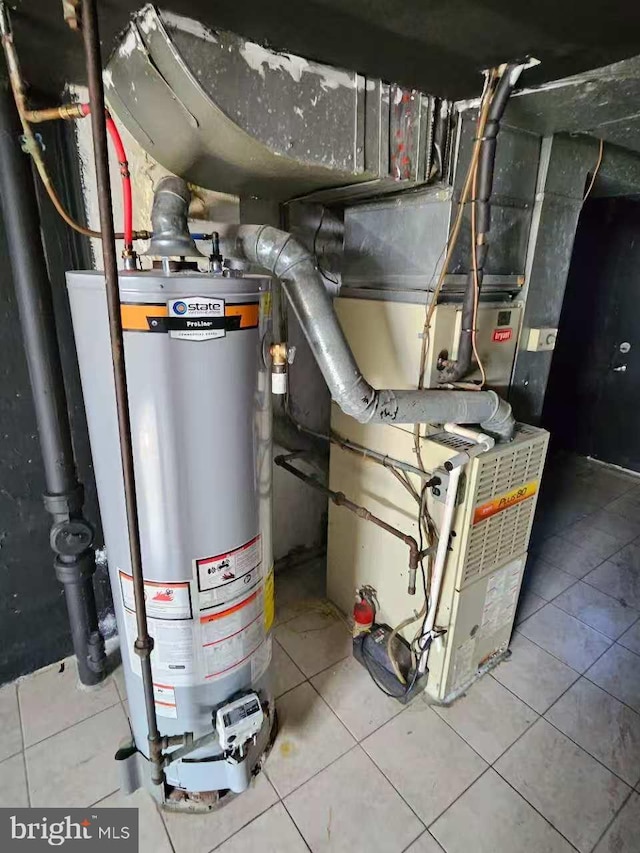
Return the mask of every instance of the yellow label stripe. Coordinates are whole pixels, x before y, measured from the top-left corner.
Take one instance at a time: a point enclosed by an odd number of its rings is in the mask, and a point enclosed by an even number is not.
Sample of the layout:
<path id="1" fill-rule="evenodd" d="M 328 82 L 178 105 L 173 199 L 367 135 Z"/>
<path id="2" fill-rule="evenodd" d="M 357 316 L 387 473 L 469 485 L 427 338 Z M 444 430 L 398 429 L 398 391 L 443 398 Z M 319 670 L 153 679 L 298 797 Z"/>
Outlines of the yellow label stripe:
<path id="1" fill-rule="evenodd" d="M 531 481 L 494 498 L 476 508 L 473 517 L 473 525 L 489 518 L 496 514 L 528 499 L 532 497 L 537 493 L 539 481 Z"/>
<path id="2" fill-rule="evenodd" d="M 128 331 L 151 331 L 149 321 L 155 318 L 168 318 L 168 309 L 166 303 L 158 304 L 146 303 L 142 304 L 121 304 L 121 318 L 123 330 Z M 240 317 L 239 329 L 245 329 L 257 328 L 259 322 L 259 302 L 234 304 L 230 303 L 225 305 L 225 317 L 231 318 Z"/>

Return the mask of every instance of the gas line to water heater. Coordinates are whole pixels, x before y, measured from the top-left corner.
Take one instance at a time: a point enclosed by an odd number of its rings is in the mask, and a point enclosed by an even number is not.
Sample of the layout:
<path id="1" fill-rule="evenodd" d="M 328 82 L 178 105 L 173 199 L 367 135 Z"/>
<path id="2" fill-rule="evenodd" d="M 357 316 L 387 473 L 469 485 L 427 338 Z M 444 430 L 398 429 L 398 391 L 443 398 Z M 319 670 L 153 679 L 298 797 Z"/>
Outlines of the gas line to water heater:
<path id="1" fill-rule="evenodd" d="M 274 458 L 274 463 L 316 490 L 326 494 L 333 503 L 348 510 L 364 520 L 374 524 L 393 536 L 404 542 L 409 547 L 409 566 L 408 594 L 414 595 L 416 591 L 416 580 L 419 561 L 432 553 L 431 549 L 421 550 L 416 539 L 384 521 L 364 507 L 354 502 L 341 492 L 337 492 L 319 482 L 316 478 L 301 471 L 289 463 L 294 459 L 304 458 L 304 452 L 299 451 L 292 453 L 278 456 Z"/>
<path id="2" fill-rule="evenodd" d="M 24 135 L 23 148 L 31 157 L 44 187 L 55 209 L 68 226 L 84 236 L 100 239 L 103 234 L 80 224 L 65 208 L 54 187 L 42 155 L 42 146 L 30 124 L 56 120 L 78 120 L 90 115 L 90 105 L 77 103 L 63 104 L 47 108 L 34 110 L 29 108 L 18 56 L 15 47 L 8 7 L 4 0 L 0 4 L 0 34 L 11 88 Z M 122 233 L 116 233 L 115 237 L 125 241 L 124 257 L 128 267 L 134 267 L 133 240 L 149 239 L 151 235 L 147 230 L 134 231 L 132 192 L 127 158 L 122 140 L 116 124 L 107 109 L 106 114 L 106 125 L 113 144 L 120 168 L 122 183 L 124 218 L 124 229 Z"/>
<path id="3" fill-rule="evenodd" d="M 332 502 L 349 510 L 359 517 L 374 524 L 409 545 L 409 594 L 415 594 L 415 581 L 417 568 L 424 558 L 435 556 L 429 582 L 423 572 L 425 602 L 420 612 L 407 619 L 375 641 L 379 647 L 383 640 L 387 662 L 396 677 L 380 666 L 380 652 L 373 656 L 369 648 L 369 629 L 355 635 L 354 652 L 364 665 L 375 684 L 385 694 L 402 702 L 408 701 L 416 690 L 421 690 L 428 675 L 428 662 L 431 645 L 444 632 L 435 625 L 445 574 L 449 546 L 457 504 L 460 480 L 465 467 L 476 457 L 491 450 L 496 442 L 490 435 L 452 423 L 445 423 L 444 431 L 472 442 L 471 446 L 460 451 L 443 464 L 448 476 L 445 488 L 445 503 L 436 547 L 422 548 L 415 539 L 393 527 L 344 495 L 329 488 L 315 477 L 305 473 L 290 463 L 295 459 L 304 459 L 306 452 L 300 451 L 274 458 L 274 463 L 315 489 L 327 495 Z M 396 655 L 398 647 L 396 639 L 402 630 L 420 619 L 422 624 L 411 645 L 404 652 L 405 678 Z M 352 443 L 336 440 L 338 445 L 366 456 L 366 449 Z M 412 669 L 407 669 L 406 656 L 412 652 L 416 659 Z M 437 477 L 425 482 L 421 498 L 421 514 L 425 492 Z M 382 672 L 385 676 L 386 684 L 379 679 Z M 375 606 L 372 601 L 371 607 L 375 616 Z M 372 458 L 381 464 L 385 462 Z"/>

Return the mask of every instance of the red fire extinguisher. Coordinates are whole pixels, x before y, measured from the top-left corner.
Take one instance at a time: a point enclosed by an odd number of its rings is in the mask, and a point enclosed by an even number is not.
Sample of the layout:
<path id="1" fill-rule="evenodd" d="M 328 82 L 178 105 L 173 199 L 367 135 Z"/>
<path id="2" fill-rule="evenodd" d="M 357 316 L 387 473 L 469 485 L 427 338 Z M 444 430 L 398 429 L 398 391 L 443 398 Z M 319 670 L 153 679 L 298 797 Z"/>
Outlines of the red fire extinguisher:
<path id="1" fill-rule="evenodd" d="M 375 591 L 369 587 L 361 587 L 356 592 L 356 598 L 353 610 L 353 636 L 356 637 L 361 634 L 369 632 L 375 620 Z"/>

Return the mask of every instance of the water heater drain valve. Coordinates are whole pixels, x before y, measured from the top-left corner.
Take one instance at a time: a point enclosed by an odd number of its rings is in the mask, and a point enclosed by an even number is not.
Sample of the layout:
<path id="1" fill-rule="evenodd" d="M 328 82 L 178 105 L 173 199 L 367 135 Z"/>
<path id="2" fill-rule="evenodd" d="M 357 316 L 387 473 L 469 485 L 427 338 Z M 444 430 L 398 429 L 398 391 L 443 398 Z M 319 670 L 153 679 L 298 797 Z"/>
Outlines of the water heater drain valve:
<path id="1" fill-rule="evenodd" d="M 295 346 L 289 346 L 287 343 L 282 342 L 278 343 L 274 343 L 270 346 L 269 351 L 272 361 L 272 394 L 282 395 L 286 394 L 287 390 L 288 365 L 292 363 L 294 359 L 296 350 Z"/>
<path id="2" fill-rule="evenodd" d="M 220 745 L 223 750 L 231 752 L 243 752 L 243 748 L 247 742 L 255 738 L 261 730 L 264 719 L 264 713 L 258 696 L 254 693 L 249 693 L 219 708 L 216 713 L 216 729 Z"/>

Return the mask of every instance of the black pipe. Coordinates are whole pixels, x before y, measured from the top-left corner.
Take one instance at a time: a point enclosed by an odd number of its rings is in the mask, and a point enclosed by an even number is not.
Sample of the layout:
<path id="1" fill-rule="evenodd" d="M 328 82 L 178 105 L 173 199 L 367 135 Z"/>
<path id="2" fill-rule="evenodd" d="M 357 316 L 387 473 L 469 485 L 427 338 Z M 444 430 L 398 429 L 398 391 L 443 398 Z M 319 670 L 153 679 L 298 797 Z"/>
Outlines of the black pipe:
<path id="1" fill-rule="evenodd" d="M 109 172 L 107 139 L 101 53 L 96 0 L 82 0 L 82 29 L 86 61 L 97 186 L 111 349 L 113 365 L 119 437 L 136 616 L 137 634 L 134 648 L 140 659 L 148 729 L 148 736 L 153 784 L 164 783 L 162 743 L 157 724 L 150 657 L 153 647 L 153 640 L 148 633 L 133 456 L 125 363 L 118 274 Z"/>
<path id="2" fill-rule="evenodd" d="M 478 300 L 483 281 L 484 271 L 489 246 L 487 238 L 491 227 L 491 206 L 490 202 L 493 186 L 497 139 L 503 114 L 518 77 L 518 65 L 507 65 L 497 85 L 489 110 L 483 134 L 479 153 L 474 194 L 471 203 L 475 205 L 476 221 L 475 272 L 473 255 L 471 261 L 471 268 L 468 272 L 462 308 L 461 327 L 458 345 L 458 353 L 456 361 L 446 361 L 440 368 L 439 383 L 456 382 L 464 378 L 471 370 L 473 344 L 474 322 L 475 289 L 477 280 Z"/>
<path id="3" fill-rule="evenodd" d="M 50 537 L 56 574 L 63 585 L 80 680 L 85 685 L 97 685 L 105 676 L 104 641 L 100 634 L 92 578 L 95 571 L 92 527 L 83 515 L 83 489 L 77 477 L 62 369 L 57 338 L 50 281 L 48 277 L 33 179 L 28 156 L 22 152 L 20 144 L 21 130 L 14 101 L 7 82 L 0 83 L 0 194 L 5 228 L 43 461 L 46 489 L 44 503 L 53 520 Z"/>

